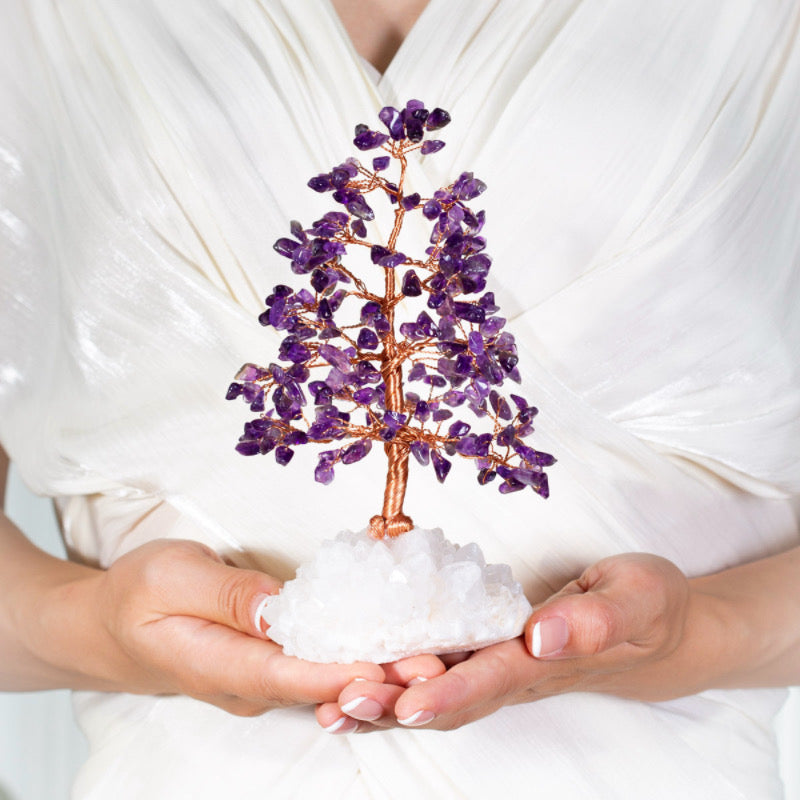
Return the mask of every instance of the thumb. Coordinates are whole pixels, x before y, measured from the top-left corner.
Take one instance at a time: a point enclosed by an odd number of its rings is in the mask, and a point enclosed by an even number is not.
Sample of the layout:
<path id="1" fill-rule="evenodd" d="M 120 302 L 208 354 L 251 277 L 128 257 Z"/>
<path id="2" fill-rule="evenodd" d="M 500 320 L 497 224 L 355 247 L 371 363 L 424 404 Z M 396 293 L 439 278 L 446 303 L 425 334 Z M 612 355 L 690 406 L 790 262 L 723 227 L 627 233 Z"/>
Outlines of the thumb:
<path id="1" fill-rule="evenodd" d="M 536 658 L 566 658 L 597 655 L 629 640 L 632 630 L 633 621 L 625 611 L 625 607 L 600 591 L 589 591 L 584 593 L 561 594 L 535 611 L 526 625 L 525 640 L 529 651 Z"/>
<path id="2" fill-rule="evenodd" d="M 686 577 L 675 564 L 662 557 L 650 554 L 632 553 L 605 558 L 589 568 L 577 579 L 566 585 L 560 592 L 534 611 L 526 626 L 525 637 L 529 651 L 537 658 L 565 658 L 597 655 L 628 642 L 652 652 L 673 643 L 680 634 L 685 616 L 689 589 Z"/>
<path id="3" fill-rule="evenodd" d="M 144 571 L 145 580 L 157 600 L 159 613 L 172 616 L 189 616 L 216 622 L 247 634 L 263 637 L 266 627 L 260 616 L 268 597 L 277 594 L 281 587 L 280 581 L 262 572 L 229 566 L 214 551 L 202 544 L 191 541 L 162 540 L 148 556 Z"/>

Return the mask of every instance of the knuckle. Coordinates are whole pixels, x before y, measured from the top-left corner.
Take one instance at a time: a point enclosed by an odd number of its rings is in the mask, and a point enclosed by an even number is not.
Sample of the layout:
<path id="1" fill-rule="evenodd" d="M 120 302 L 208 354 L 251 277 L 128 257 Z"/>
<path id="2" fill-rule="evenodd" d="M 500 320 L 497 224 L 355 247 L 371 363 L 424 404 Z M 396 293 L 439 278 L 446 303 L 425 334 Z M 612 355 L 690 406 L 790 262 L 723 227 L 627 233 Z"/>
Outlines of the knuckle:
<path id="1" fill-rule="evenodd" d="M 260 674 L 254 677 L 254 684 L 252 688 L 252 696 L 258 698 L 258 701 L 272 708 L 287 707 L 295 703 L 285 696 L 285 692 L 281 690 L 280 680 L 274 675 L 272 670 L 265 668 Z"/>
<path id="2" fill-rule="evenodd" d="M 493 698 L 503 698 L 509 695 L 518 688 L 514 683 L 514 677 L 512 671 L 506 658 L 498 653 L 486 654 L 486 661 L 484 667 L 491 677 L 491 684 L 493 688 L 492 694 Z"/>
<path id="3" fill-rule="evenodd" d="M 588 618 L 588 629 L 586 639 L 586 649 L 588 655 L 597 655 L 609 649 L 616 642 L 620 628 L 619 613 L 607 602 L 595 602 Z"/>
<path id="4" fill-rule="evenodd" d="M 252 627 L 249 617 L 249 606 L 253 593 L 247 579 L 247 574 L 231 568 L 232 572 L 219 585 L 217 595 L 217 603 L 221 616 L 225 619 L 234 620 L 237 626 L 242 630 L 248 630 Z"/>
<path id="5" fill-rule="evenodd" d="M 627 579 L 631 586 L 635 587 L 637 591 L 647 594 L 651 594 L 655 592 L 661 592 L 664 585 L 664 567 L 662 563 L 656 563 L 651 556 L 650 560 L 637 559 L 630 562 L 628 566 L 628 574 Z M 665 560 L 659 559 L 660 562 Z"/>
<path id="6" fill-rule="evenodd" d="M 149 543 L 141 548 L 141 555 L 143 559 L 140 569 L 140 581 L 144 588 L 156 592 L 166 585 L 170 583 L 177 568 L 197 559 L 198 555 L 206 555 L 207 548 L 200 543 L 187 540 L 171 540 L 165 539 Z"/>
<path id="7" fill-rule="evenodd" d="M 154 551 L 144 562 L 141 569 L 140 584 L 143 590 L 148 594 L 159 589 L 168 578 L 169 574 L 171 560 L 167 551 L 162 549 Z"/>
<path id="8" fill-rule="evenodd" d="M 627 581 L 645 596 L 654 595 L 660 599 L 670 594 L 678 587 L 685 583 L 685 576 L 675 564 L 664 557 L 648 554 L 635 554 L 628 559 L 625 565 Z"/>

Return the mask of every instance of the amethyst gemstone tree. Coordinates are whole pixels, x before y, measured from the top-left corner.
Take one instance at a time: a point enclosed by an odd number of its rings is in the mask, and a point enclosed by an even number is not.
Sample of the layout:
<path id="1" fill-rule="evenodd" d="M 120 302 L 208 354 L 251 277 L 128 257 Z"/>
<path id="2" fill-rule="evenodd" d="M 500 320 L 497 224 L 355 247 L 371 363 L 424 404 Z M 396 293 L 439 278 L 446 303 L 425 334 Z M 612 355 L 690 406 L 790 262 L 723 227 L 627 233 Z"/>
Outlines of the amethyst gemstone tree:
<path id="1" fill-rule="evenodd" d="M 433 470 L 440 483 L 446 479 L 455 456 L 473 461 L 481 485 L 497 480 L 502 494 L 528 489 L 548 497 L 547 467 L 556 459 L 526 444 L 537 409 L 519 394 L 502 395 L 499 390 L 507 381 L 520 382 L 515 342 L 486 283 L 491 264 L 481 232 L 486 214 L 467 205 L 485 190 L 485 184 L 468 171 L 429 197 L 405 190 L 409 155 L 433 155 L 446 145 L 430 135 L 449 124 L 450 115 L 439 107 L 429 111 L 420 101 L 410 100 L 402 110 L 387 106 L 378 113 L 385 132 L 357 124 L 353 143 L 361 152 L 378 151 L 367 167 L 353 157 L 308 181 L 310 189 L 329 194 L 338 206 L 307 228 L 292 221 L 291 236 L 277 240 L 274 250 L 289 260 L 292 272 L 308 280 L 298 291 L 283 283 L 274 287 L 258 320 L 284 334 L 275 361 L 265 366 L 244 364 L 228 390 L 227 399 L 243 398 L 257 416 L 246 424 L 236 448 L 242 455 L 273 454 L 279 465 L 288 465 L 296 447 L 312 443 L 329 446 L 319 453 L 314 480 L 329 485 L 337 467 L 363 460 L 375 441 L 384 447 L 388 464 L 382 511 L 370 519 L 365 538 L 392 554 L 392 540 L 417 528 L 403 510 L 410 457 Z M 316 660 L 383 660 L 432 649 L 425 645 L 341 650 L 334 643 L 333 654 L 305 651 L 288 634 L 283 649 Z M 439 531 L 430 532 L 421 549 L 431 551 L 438 567 L 472 561 L 484 571 L 501 568 L 483 563 L 482 556 L 444 541 Z M 421 215 L 430 225 L 429 247 L 417 254 L 402 252 L 400 240 L 404 222 L 411 213 Z M 368 231 L 377 201 L 393 208 L 393 223 L 386 237 L 376 242 Z M 437 652 L 476 647 L 476 639 L 466 642 L 432 642 Z M 350 264 L 356 251 L 367 254 L 368 275 L 358 275 Z M 369 543 L 350 533 L 349 547 L 359 549 L 362 563 Z M 506 566 L 503 580 L 513 595 L 522 595 Z M 416 314 L 399 321 L 398 311 L 409 307 L 417 300 Z M 269 610 L 270 636 L 284 633 Z M 483 630 L 480 643 L 499 639 Z M 394 575 L 400 562 L 396 552 L 390 565 Z M 382 291 L 376 286 L 375 273 L 382 277 Z"/>

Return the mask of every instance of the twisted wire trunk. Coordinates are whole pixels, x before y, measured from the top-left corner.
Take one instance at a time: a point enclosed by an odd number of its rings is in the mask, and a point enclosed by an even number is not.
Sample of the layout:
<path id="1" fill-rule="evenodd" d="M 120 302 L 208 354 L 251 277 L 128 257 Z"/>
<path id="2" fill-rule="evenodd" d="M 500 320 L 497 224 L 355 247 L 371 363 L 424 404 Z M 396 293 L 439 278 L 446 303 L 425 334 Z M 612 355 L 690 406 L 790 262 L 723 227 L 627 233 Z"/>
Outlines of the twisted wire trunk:
<path id="1" fill-rule="evenodd" d="M 402 511 L 407 486 L 409 451 L 407 444 L 390 441 L 384 445 L 388 463 L 382 515 L 376 515 L 370 520 L 369 531 L 372 538 L 395 537 L 414 528 L 413 521 Z M 386 388 L 385 393 L 387 410 L 403 413 L 404 403 L 402 372 L 402 359 L 397 359 L 397 342 L 395 334 L 395 313 L 396 296 L 394 268 L 385 268 L 385 288 L 382 309 L 389 323 L 389 331 L 384 339 L 384 357 L 382 375 Z M 388 241 L 388 249 L 394 250 L 402 227 L 404 212 L 401 202 L 406 166 L 406 160 L 401 151 L 398 156 L 400 168 L 394 226 Z"/>

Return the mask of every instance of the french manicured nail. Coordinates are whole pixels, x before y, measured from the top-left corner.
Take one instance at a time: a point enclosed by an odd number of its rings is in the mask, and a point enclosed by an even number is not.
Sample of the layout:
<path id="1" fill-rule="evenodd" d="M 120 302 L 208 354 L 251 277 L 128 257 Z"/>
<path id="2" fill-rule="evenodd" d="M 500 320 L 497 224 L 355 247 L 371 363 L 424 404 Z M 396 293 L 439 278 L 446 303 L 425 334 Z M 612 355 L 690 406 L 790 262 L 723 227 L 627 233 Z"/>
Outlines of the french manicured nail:
<path id="1" fill-rule="evenodd" d="M 361 696 L 341 706 L 341 710 L 346 714 L 359 720 L 368 721 L 373 721 L 379 719 L 384 713 L 383 708 L 379 702 L 367 697 Z"/>
<path id="2" fill-rule="evenodd" d="M 569 636 L 569 630 L 565 619 L 561 617 L 550 617 L 537 622 L 534 626 L 532 633 L 531 651 L 534 657 L 544 657 L 556 654 L 562 650 L 567 643 Z"/>
<path id="3" fill-rule="evenodd" d="M 409 689 L 412 686 L 425 682 L 429 679 L 423 676 L 418 676 L 411 679 L 406 685 Z"/>
<path id="4" fill-rule="evenodd" d="M 398 723 L 402 725 L 412 727 L 425 725 L 434 719 L 435 715 L 431 711 L 425 710 L 421 710 L 404 719 L 397 719 Z"/>
<path id="5" fill-rule="evenodd" d="M 272 595 L 264 595 L 258 604 L 254 616 L 255 629 L 261 634 L 265 634 L 269 627 L 262 616 L 263 612 L 266 607 L 268 601 L 271 599 Z"/>
<path id="6" fill-rule="evenodd" d="M 323 729 L 326 732 L 333 734 L 344 734 L 354 732 L 358 726 L 358 721 L 346 716 L 341 716 L 333 723 Z"/>

